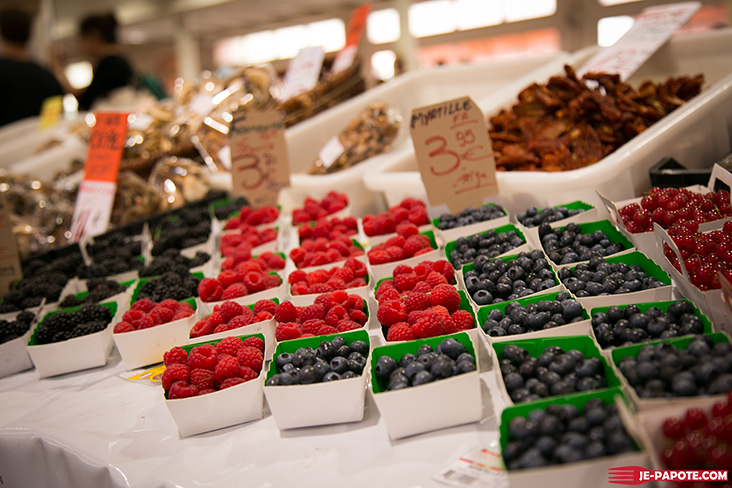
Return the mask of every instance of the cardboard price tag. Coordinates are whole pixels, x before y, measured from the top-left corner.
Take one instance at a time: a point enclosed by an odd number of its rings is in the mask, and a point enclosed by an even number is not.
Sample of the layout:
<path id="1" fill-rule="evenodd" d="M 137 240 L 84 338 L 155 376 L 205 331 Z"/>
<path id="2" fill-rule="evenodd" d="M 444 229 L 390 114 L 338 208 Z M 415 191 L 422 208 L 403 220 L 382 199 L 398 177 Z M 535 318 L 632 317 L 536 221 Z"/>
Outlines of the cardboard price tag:
<path id="1" fill-rule="evenodd" d="M 358 46 L 359 45 L 366 26 L 367 18 L 371 10 L 371 3 L 366 3 L 355 9 L 349 21 L 346 36 L 346 46 L 337 54 L 335 59 L 331 68 L 331 73 L 337 73 L 351 66 L 355 58 Z"/>
<path id="2" fill-rule="evenodd" d="M 687 23 L 692 16 L 702 5 L 698 2 L 682 3 L 650 7 L 643 10 L 629 31 L 613 45 L 604 49 L 590 59 L 578 72 L 579 76 L 591 72 L 618 73 L 624 82 L 650 57 L 680 28 Z"/>
<path id="3" fill-rule="evenodd" d="M 470 206 L 481 206 L 487 197 L 498 193 L 494 155 L 483 114 L 470 97 L 464 97 L 412 110 L 410 129 L 418 164 L 431 206 L 446 204 L 452 213 L 456 213 Z"/>
<path id="4" fill-rule="evenodd" d="M 316 85 L 319 80 L 325 53 L 322 46 L 314 46 L 310 47 L 302 48 L 289 64 L 284 78 L 285 88 L 283 99 L 287 100 L 299 94 L 312 89 Z"/>
<path id="5" fill-rule="evenodd" d="M 4 199 L 0 198 L 0 297 L 4 296 L 8 291 L 10 286 L 14 281 L 22 278 L 22 271 L 18 254 L 17 244 L 12 229 L 12 223 L 10 219 L 10 212 Z"/>
<path id="6" fill-rule="evenodd" d="M 232 175 L 232 193 L 236 195 L 245 195 L 252 207 L 276 206 L 281 189 L 290 186 L 290 171 L 289 158 L 284 131 L 285 127 L 280 113 L 274 110 L 260 112 L 254 111 L 237 114 L 231 123 L 229 134 L 229 143 L 231 155 Z"/>

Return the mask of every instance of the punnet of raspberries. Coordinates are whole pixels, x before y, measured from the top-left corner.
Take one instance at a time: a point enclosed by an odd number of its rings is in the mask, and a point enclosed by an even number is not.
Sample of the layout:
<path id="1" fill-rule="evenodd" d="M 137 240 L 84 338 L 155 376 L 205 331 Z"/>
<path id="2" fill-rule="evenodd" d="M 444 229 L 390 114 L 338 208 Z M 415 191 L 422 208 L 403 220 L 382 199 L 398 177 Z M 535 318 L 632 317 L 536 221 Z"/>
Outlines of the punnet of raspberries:
<path id="1" fill-rule="evenodd" d="M 718 220 L 732 216 L 732 209 L 730 205 L 730 195 L 728 191 L 724 190 L 704 194 L 696 193 L 684 188 L 660 188 L 654 187 L 641 199 L 640 203 L 633 203 L 626 205 L 619 209 L 619 214 L 628 232 L 633 233 L 652 232 L 654 222 L 667 229 L 677 222 L 692 221 L 699 224 Z"/>
<path id="2" fill-rule="evenodd" d="M 387 289 L 394 289 L 402 295 L 406 295 L 412 292 L 428 293 L 437 286 L 443 284 L 448 284 L 452 285 L 456 283 L 454 266 L 446 260 L 439 260 L 434 262 L 430 261 L 424 261 L 413 267 L 405 265 L 399 265 L 393 270 L 391 279 L 384 280 L 379 283 L 378 288 L 375 293 L 377 302 Z"/>
<path id="3" fill-rule="evenodd" d="M 259 300 L 252 307 L 244 306 L 232 301 L 227 301 L 214 307 L 212 314 L 198 321 L 190 331 L 190 337 L 193 338 L 224 332 L 246 326 L 256 323 L 272 319 L 277 305 L 273 300 Z"/>
<path id="4" fill-rule="evenodd" d="M 290 251 L 290 257 L 298 268 L 304 268 L 329 264 L 345 260 L 352 257 L 363 255 L 363 250 L 356 246 L 353 241 L 345 237 L 341 237 L 331 240 L 324 238 L 318 238 L 314 240 L 306 240 L 301 246 Z"/>
<path id="5" fill-rule="evenodd" d="M 452 285 L 442 284 L 432 289 L 429 293 L 413 291 L 404 297 L 394 288 L 389 288 L 380 295 L 377 318 L 384 329 L 384 333 L 387 341 L 404 341 L 445 335 L 471 329 L 475 326 L 473 314 L 468 311 L 460 309 L 461 297 L 459 293 Z"/>
<path id="6" fill-rule="evenodd" d="M 187 398 L 215 392 L 247 382 L 258 378 L 262 369 L 265 342 L 259 337 L 252 336 L 243 340 L 239 337 L 228 337 L 215 344 L 204 344 L 192 348 L 188 354 L 182 347 L 175 347 L 164 354 L 164 363 L 166 368 L 162 376 L 162 385 L 168 400 Z"/>
<path id="7" fill-rule="evenodd" d="M 122 321 L 114 325 L 113 333 L 122 333 L 145 329 L 165 324 L 192 316 L 195 312 L 192 306 L 186 302 L 180 302 L 170 299 L 157 303 L 148 298 L 144 298 L 135 302 L 128 311 L 123 314 Z"/>
<path id="8" fill-rule="evenodd" d="M 278 230 L 274 227 L 261 230 L 248 226 L 239 233 L 229 234 L 225 234 L 221 236 L 221 243 L 219 247 L 221 254 L 225 257 L 231 257 L 235 255 L 238 250 L 246 249 L 250 250 L 261 245 L 277 240 Z"/>
<path id="9" fill-rule="evenodd" d="M 237 215 L 228 220 L 225 226 L 225 230 L 229 230 L 244 229 L 272 223 L 276 221 L 280 214 L 279 210 L 275 207 L 268 206 L 257 209 L 253 209 L 249 206 L 245 206 L 240 209 Z"/>
<path id="10" fill-rule="evenodd" d="M 265 252 L 256 257 L 251 257 L 251 249 L 243 249 L 237 251 L 233 256 L 225 258 L 221 264 L 221 271 L 235 271 L 241 274 L 251 271 L 258 271 L 263 273 L 267 273 L 271 271 L 278 271 L 284 269 L 286 262 L 283 255 L 270 252 Z"/>
<path id="11" fill-rule="evenodd" d="M 321 218 L 330 215 L 346 208 L 348 204 L 348 196 L 344 193 L 338 193 L 332 190 L 320 201 L 309 197 L 305 199 L 303 208 L 294 209 L 292 223 L 296 225 L 312 221 L 316 221 Z"/>
<path id="12" fill-rule="evenodd" d="M 702 291 L 722 288 L 717 272 L 721 272 L 726 279 L 732 281 L 732 221 L 725 222 L 721 230 L 715 230 L 703 233 L 699 232 L 697 222 L 686 222 L 674 224 L 668 231 L 669 235 L 677 246 L 692 284 Z M 681 270 L 679 261 L 676 255 L 667 244 L 664 244 L 664 253 L 671 264 L 680 272 Z"/>
<path id="13" fill-rule="evenodd" d="M 221 271 L 217 278 L 205 278 L 201 280 L 198 286 L 199 297 L 205 302 L 215 302 L 223 300 L 230 300 L 250 295 L 280 286 L 282 280 L 278 275 L 253 269 L 249 271 L 242 269 L 241 272 L 234 270 Z"/>
<path id="14" fill-rule="evenodd" d="M 357 234 L 358 230 L 357 221 L 354 217 L 346 217 L 342 219 L 337 217 L 328 218 L 324 217 L 317 220 L 314 224 L 310 223 L 304 223 L 298 229 L 298 233 L 300 244 L 309 239 L 325 238 L 331 240 L 344 237 L 350 239 L 350 236 Z"/>
<path id="15" fill-rule="evenodd" d="M 425 203 L 420 200 L 412 198 L 407 198 L 398 205 L 392 207 L 386 212 L 376 215 L 366 215 L 363 220 L 363 225 L 364 231 L 367 236 L 375 236 L 388 234 L 398 232 L 399 225 L 406 224 L 411 224 L 417 226 L 429 224 L 429 219 Z"/>
<path id="16" fill-rule="evenodd" d="M 341 290 L 355 288 L 367 285 L 367 268 L 364 263 L 354 258 L 349 258 L 342 267 L 334 267 L 328 270 L 322 269 L 306 273 L 305 271 L 299 270 L 293 271 L 288 277 L 292 295 L 303 295 L 328 293 L 337 290 Z"/>
<path id="17" fill-rule="evenodd" d="M 418 233 L 417 227 L 413 224 L 407 224 L 400 229 L 397 235 L 378 245 L 369 250 L 367 254 L 370 264 L 375 265 L 385 264 L 398 261 L 425 254 L 434 250 L 430 238 L 426 235 Z"/>
<path id="18" fill-rule="evenodd" d="M 368 318 L 364 301 L 362 297 L 355 295 L 349 295 L 346 291 L 338 290 L 330 293 L 319 295 L 315 300 L 314 304 L 307 307 L 297 307 L 290 301 L 283 302 L 275 309 L 275 318 L 278 323 L 275 332 L 275 337 L 277 341 L 331 334 L 359 329 L 365 324 Z"/>

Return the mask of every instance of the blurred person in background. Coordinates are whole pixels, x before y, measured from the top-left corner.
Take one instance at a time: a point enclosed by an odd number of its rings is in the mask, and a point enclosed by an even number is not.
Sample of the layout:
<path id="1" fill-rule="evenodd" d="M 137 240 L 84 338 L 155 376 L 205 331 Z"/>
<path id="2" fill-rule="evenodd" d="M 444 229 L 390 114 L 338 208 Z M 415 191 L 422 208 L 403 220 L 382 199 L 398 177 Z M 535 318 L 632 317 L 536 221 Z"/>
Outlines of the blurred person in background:
<path id="1" fill-rule="evenodd" d="M 32 60 L 27 46 L 31 32 L 31 17 L 27 12 L 16 8 L 6 8 L 0 11 L 0 39 L 2 43 L 0 50 L 0 126 L 22 119 L 39 115 L 44 100 L 50 97 L 64 94 L 62 88 L 55 76 L 49 71 Z"/>

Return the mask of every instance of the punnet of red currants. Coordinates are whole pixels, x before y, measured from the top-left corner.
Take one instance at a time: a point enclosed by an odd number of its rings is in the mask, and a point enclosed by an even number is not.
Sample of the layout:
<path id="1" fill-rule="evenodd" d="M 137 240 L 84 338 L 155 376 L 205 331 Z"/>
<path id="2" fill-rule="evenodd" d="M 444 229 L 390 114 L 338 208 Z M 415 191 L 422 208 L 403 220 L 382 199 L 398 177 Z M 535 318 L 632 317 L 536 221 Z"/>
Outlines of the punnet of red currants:
<path id="1" fill-rule="evenodd" d="M 673 225 L 668 231 L 669 235 L 677 246 L 690 280 L 693 285 L 702 291 L 707 291 L 721 288 L 717 271 L 722 273 L 726 279 L 732 280 L 732 221 L 726 221 L 721 230 L 715 230 L 703 233 L 698 231 L 698 224 L 694 222 L 687 222 Z M 681 269 L 678 257 L 666 243 L 663 252 L 671 264 L 681 273 Z"/>

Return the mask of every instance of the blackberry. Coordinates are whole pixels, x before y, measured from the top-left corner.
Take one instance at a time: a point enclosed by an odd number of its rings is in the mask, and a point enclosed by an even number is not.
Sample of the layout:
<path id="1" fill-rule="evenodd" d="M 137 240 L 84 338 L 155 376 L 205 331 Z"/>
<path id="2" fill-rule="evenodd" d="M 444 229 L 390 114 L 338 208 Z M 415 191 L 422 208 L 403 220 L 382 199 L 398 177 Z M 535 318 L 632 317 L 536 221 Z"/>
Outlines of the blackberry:
<path id="1" fill-rule="evenodd" d="M 59 304 L 60 308 L 69 308 L 81 305 L 99 303 L 105 299 L 121 293 L 125 291 L 126 287 L 114 281 L 101 278 L 94 278 L 87 282 L 88 293 L 84 298 L 80 299 L 73 295 L 66 296 Z"/>
<path id="2" fill-rule="evenodd" d="M 102 330 L 111 322 L 112 318 L 111 312 L 108 308 L 101 305 L 87 305 L 80 309 L 72 312 L 59 312 L 46 317 L 42 323 L 38 326 L 35 332 L 35 339 L 38 344 L 42 344 L 53 343 L 84 335 Z"/>
<path id="3" fill-rule="evenodd" d="M 143 261 L 136 255 L 126 253 L 112 254 L 99 259 L 90 265 L 80 268 L 79 273 L 79 277 L 84 279 L 93 278 L 100 278 L 114 275 L 122 273 L 141 269 L 144 265 Z"/>
<path id="4" fill-rule="evenodd" d="M 210 260 L 210 255 L 204 252 L 197 252 L 194 258 L 188 258 L 184 256 L 176 249 L 166 249 L 149 264 L 142 269 L 140 273 L 141 277 L 159 276 L 168 271 L 172 271 L 182 276 L 188 274 L 190 269 L 204 264 Z"/>
<path id="5" fill-rule="evenodd" d="M 157 256 L 161 255 L 168 249 L 183 249 L 197 245 L 206 242 L 211 232 L 211 219 L 207 208 L 203 207 L 196 208 L 185 208 L 160 223 L 154 233 L 157 236 L 152 251 L 153 256 Z"/>
<path id="6" fill-rule="evenodd" d="M 244 206 L 248 204 L 248 201 L 243 197 L 239 197 L 231 200 L 226 203 L 226 204 L 218 206 L 214 209 L 214 214 L 217 220 L 223 220 L 227 219 L 230 215 L 239 210 Z"/>
<path id="7" fill-rule="evenodd" d="M 35 317 L 34 313 L 26 312 L 20 312 L 13 321 L 5 320 L 0 320 L 0 344 L 10 341 L 25 334 L 29 329 Z"/>
<path id="8" fill-rule="evenodd" d="M 153 278 L 142 286 L 139 290 L 138 299 L 149 298 L 156 302 L 160 302 L 166 299 L 173 299 L 179 301 L 188 298 L 198 296 L 198 284 L 200 280 L 196 277 L 187 273 L 183 276 L 170 271 L 163 274 L 158 278 Z"/>

